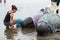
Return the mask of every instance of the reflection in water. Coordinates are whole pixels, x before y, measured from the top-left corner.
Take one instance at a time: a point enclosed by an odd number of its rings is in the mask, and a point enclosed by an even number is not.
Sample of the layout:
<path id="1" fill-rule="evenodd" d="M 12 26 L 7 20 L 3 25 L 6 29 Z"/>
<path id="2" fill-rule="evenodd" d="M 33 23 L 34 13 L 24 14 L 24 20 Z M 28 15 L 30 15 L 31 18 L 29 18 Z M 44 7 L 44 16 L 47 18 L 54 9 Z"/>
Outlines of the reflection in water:
<path id="1" fill-rule="evenodd" d="M 35 28 L 26 28 L 22 29 L 22 34 L 28 37 L 25 37 L 29 40 L 36 40 L 36 33 Z"/>
<path id="2" fill-rule="evenodd" d="M 60 33 L 56 32 L 58 33 L 47 34 L 49 35 L 43 36 L 37 36 L 37 40 L 60 40 Z"/>
<path id="3" fill-rule="evenodd" d="M 23 34 L 31 33 L 35 32 L 35 28 L 23 28 L 22 31 Z"/>
<path id="4" fill-rule="evenodd" d="M 10 40 L 14 40 L 14 34 L 18 33 L 16 32 L 16 28 L 15 30 L 13 29 L 6 29 L 4 33 L 6 36 L 7 40 L 12 39 Z"/>
<path id="5" fill-rule="evenodd" d="M 13 40 L 60 40 L 60 33 L 59 32 L 55 33 L 49 33 L 48 35 L 42 36 L 37 35 L 37 33 L 35 29 L 33 28 L 26 28 L 22 29 L 21 27 L 19 28 L 17 28 L 17 30 L 10 29 L 6 29 L 4 34 L 6 35 L 7 40 L 10 40 L 8 39 Z M 16 33 L 17 35 L 18 36 L 15 35 Z"/>

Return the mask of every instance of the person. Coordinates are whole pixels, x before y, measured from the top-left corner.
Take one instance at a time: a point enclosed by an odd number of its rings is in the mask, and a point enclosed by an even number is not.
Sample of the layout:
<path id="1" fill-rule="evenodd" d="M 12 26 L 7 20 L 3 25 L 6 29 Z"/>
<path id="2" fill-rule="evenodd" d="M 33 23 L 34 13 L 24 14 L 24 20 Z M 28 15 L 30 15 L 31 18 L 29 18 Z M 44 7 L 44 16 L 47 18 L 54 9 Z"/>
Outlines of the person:
<path id="1" fill-rule="evenodd" d="M 12 7 L 11 11 L 8 11 L 4 19 L 4 24 L 6 27 L 7 28 L 14 28 L 14 23 L 15 25 L 17 20 L 15 19 L 13 19 L 14 15 L 14 14 L 17 10 L 17 7 L 14 5 L 10 6 Z"/>
<path id="2" fill-rule="evenodd" d="M 56 13 L 58 14 L 59 12 L 58 5 L 59 7 L 60 0 L 51 0 L 51 5 L 56 5 L 57 7 Z"/>

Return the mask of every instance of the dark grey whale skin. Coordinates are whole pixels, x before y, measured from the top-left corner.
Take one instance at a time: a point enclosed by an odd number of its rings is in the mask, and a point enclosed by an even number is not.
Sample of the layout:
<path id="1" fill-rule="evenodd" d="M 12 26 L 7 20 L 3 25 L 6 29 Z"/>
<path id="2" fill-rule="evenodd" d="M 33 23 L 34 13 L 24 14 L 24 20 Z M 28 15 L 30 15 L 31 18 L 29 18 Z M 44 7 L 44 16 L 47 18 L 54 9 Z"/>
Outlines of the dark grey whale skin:
<path id="1" fill-rule="evenodd" d="M 42 18 L 37 22 L 37 25 L 36 30 L 38 34 L 43 35 L 46 33 L 51 32 L 51 33 L 55 32 L 60 31 L 60 16 L 56 14 L 52 13 L 46 13 L 48 14 L 44 14 Z"/>

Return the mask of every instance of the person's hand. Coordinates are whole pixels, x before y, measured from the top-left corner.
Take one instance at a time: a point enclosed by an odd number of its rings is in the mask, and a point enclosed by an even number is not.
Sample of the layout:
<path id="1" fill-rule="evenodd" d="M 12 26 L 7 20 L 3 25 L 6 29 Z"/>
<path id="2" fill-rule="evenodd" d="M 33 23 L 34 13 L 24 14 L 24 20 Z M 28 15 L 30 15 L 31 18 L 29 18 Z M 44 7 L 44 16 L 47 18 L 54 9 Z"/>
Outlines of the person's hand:
<path id="1" fill-rule="evenodd" d="M 14 20 L 13 19 L 14 14 L 12 12 L 10 15 L 10 21 Z"/>
<path id="2" fill-rule="evenodd" d="M 10 26 L 9 25 L 9 29 L 15 29 L 14 25 Z"/>

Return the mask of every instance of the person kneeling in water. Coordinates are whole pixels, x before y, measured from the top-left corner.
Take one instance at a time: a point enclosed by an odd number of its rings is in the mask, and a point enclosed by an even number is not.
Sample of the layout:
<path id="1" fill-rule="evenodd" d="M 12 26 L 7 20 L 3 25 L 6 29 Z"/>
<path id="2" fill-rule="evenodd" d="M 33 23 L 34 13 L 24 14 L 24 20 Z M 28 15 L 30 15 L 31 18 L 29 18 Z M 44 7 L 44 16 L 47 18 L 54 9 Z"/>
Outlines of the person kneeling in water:
<path id="1" fill-rule="evenodd" d="M 14 14 L 17 10 L 17 7 L 14 5 L 12 5 L 12 7 L 11 11 L 8 11 L 4 19 L 4 24 L 6 27 L 7 28 L 14 28 L 14 26 L 12 25 L 16 24 L 16 21 L 18 20 L 13 19 Z"/>

